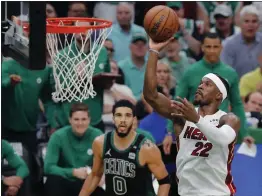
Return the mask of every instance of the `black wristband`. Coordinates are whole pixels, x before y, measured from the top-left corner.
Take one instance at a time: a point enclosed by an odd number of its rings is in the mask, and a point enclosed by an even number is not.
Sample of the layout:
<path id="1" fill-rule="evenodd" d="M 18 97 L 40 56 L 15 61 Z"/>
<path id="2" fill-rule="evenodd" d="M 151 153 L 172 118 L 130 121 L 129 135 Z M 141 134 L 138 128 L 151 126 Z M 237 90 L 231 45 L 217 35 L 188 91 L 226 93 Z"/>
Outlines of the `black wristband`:
<path id="1" fill-rule="evenodd" d="M 169 175 L 168 175 L 162 179 L 158 180 L 159 185 L 166 184 L 171 184 L 171 180 Z"/>

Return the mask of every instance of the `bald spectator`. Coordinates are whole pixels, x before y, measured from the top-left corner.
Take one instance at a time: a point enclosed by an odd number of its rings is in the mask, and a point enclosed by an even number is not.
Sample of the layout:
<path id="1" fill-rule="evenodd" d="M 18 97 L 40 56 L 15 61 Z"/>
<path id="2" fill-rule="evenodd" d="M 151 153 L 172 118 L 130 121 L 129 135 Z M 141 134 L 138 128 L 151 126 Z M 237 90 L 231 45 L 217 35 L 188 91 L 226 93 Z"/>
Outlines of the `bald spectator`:
<path id="1" fill-rule="evenodd" d="M 85 2 L 81 2 L 75 1 L 76 2 L 71 2 L 69 3 L 68 12 L 68 17 L 87 17 L 88 15 L 88 10 L 87 6 Z"/>
<path id="2" fill-rule="evenodd" d="M 245 99 L 245 109 L 247 121 L 248 125 L 253 127 L 254 128 L 258 128 L 256 127 L 262 128 L 262 93 L 258 92 L 254 92 L 249 94 L 248 94 Z"/>
<path id="3" fill-rule="evenodd" d="M 218 34 L 221 40 L 223 40 L 232 35 L 239 33 L 241 30 L 239 27 L 234 25 L 233 20 L 233 14 L 232 10 L 229 5 L 224 4 L 220 4 L 215 8 L 214 12 L 215 26 L 210 29 L 210 32 Z"/>
<path id="4" fill-rule="evenodd" d="M 115 49 L 114 58 L 117 62 L 124 59 L 130 55 L 129 45 L 130 45 L 132 37 L 133 34 L 137 32 L 143 33 L 146 35 L 144 28 L 133 23 L 132 20 L 133 15 L 132 17 L 133 12 L 132 11 L 132 6 L 128 3 L 122 2 L 118 4 L 117 9 L 117 21 L 112 27 L 112 31 L 109 37 L 112 41 L 114 45 Z"/>
<path id="5" fill-rule="evenodd" d="M 239 77 L 255 69 L 259 66 L 258 60 L 258 56 L 262 49 L 262 33 L 258 32 L 259 22 L 259 12 L 253 5 L 249 5 L 244 7 L 241 11 L 240 15 L 241 23 L 240 22 L 241 29 L 241 33 L 232 36 L 226 40 L 225 39 L 224 48 L 221 55 L 221 59 L 224 63 L 232 66 L 237 72 Z"/>
<path id="6" fill-rule="evenodd" d="M 258 58 L 259 66 L 261 66 L 255 69 L 255 70 L 248 73 L 242 76 L 240 80 L 240 94 L 243 100 L 249 94 L 253 92 L 258 91 L 262 93 L 262 52 L 261 52 Z"/>

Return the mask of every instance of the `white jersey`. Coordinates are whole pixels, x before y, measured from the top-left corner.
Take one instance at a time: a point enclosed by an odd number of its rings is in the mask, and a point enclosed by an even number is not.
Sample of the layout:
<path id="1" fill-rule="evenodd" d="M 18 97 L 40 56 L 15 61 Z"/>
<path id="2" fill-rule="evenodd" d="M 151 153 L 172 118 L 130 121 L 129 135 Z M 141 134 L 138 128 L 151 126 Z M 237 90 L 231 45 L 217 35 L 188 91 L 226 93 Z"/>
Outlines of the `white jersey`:
<path id="1" fill-rule="evenodd" d="M 233 183 L 231 172 L 231 163 L 233 159 L 234 145 L 235 141 L 225 147 L 210 143 L 205 136 L 197 127 L 194 123 L 187 121 L 179 137 L 178 146 L 179 149 L 176 160 L 178 184 L 178 191 L 180 196 L 230 196 L 234 194 L 236 189 Z M 216 126 L 218 125 L 221 117 L 227 113 L 220 110 L 212 115 L 208 115 L 203 118 L 206 119 Z"/>

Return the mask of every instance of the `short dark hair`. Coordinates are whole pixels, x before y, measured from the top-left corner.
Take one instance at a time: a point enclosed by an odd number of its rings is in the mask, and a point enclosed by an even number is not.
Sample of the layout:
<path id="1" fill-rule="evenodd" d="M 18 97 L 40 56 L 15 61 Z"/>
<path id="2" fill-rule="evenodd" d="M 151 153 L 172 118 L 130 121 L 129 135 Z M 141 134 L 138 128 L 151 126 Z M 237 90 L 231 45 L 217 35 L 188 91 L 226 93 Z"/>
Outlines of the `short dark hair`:
<path id="1" fill-rule="evenodd" d="M 215 39 L 219 39 L 221 43 L 222 43 L 221 39 L 217 33 L 216 33 L 209 32 L 205 34 L 203 39 L 202 40 L 202 44 L 203 44 L 206 38 Z"/>
<path id="2" fill-rule="evenodd" d="M 117 108 L 122 107 L 126 107 L 131 109 L 134 117 L 135 115 L 136 117 L 135 107 L 130 101 L 126 100 L 120 100 L 116 102 L 113 107 L 112 111 L 113 115 L 114 115 Z"/>
<path id="3" fill-rule="evenodd" d="M 68 6 L 70 10 L 71 8 L 71 6 L 75 4 L 81 4 L 85 5 L 85 6 L 87 10 L 87 3 L 84 1 L 70 1 L 72 2 L 68 2 Z"/>
<path id="4" fill-rule="evenodd" d="M 227 92 L 227 96 L 229 93 L 229 91 L 230 87 L 228 81 L 224 78 L 218 74 L 216 73 L 213 74 L 215 75 L 221 80 L 225 87 Z"/>
<path id="5" fill-rule="evenodd" d="M 81 102 L 72 104 L 70 109 L 69 116 L 72 117 L 73 113 L 80 111 L 83 111 L 88 113 L 89 109 L 88 111 L 88 105 L 84 103 L 79 103 Z"/>
<path id="6" fill-rule="evenodd" d="M 258 91 L 254 91 L 256 92 L 251 92 L 246 95 L 244 99 L 244 103 L 247 103 L 249 100 L 251 95 L 255 93 L 260 93 L 262 96 L 262 93 Z"/>
<path id="7" fill-rule="evenodd" d="M 105 41 L 108 41 L 113 42 L 111 38 L 106 38 Z"/>
<path id="8" fill-rule="evenodd" d="M 252 93 L 253 92 L 249 93 L 245 96 L 244 101 L 246 104 L 248 102 Z"/>

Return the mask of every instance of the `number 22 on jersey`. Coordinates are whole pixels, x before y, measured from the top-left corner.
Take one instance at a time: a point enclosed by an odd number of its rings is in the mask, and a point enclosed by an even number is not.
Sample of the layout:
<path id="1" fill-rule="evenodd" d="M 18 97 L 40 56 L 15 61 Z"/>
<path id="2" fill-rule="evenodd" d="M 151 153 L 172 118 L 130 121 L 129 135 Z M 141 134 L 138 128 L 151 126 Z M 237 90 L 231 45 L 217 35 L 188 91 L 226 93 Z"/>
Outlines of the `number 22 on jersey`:
<path id="1" fill-rule="evenodd" d="M 213 147 L 212 143 L 210 143 L 208 142 L 204 144 L 203 142 L 197 142 L 195 145 L 196 148 L 192 151 L 191 155 L 196 156 L 204 157 L 208 157 L 209 156 L 209 152 L 212 148 Z"/>

